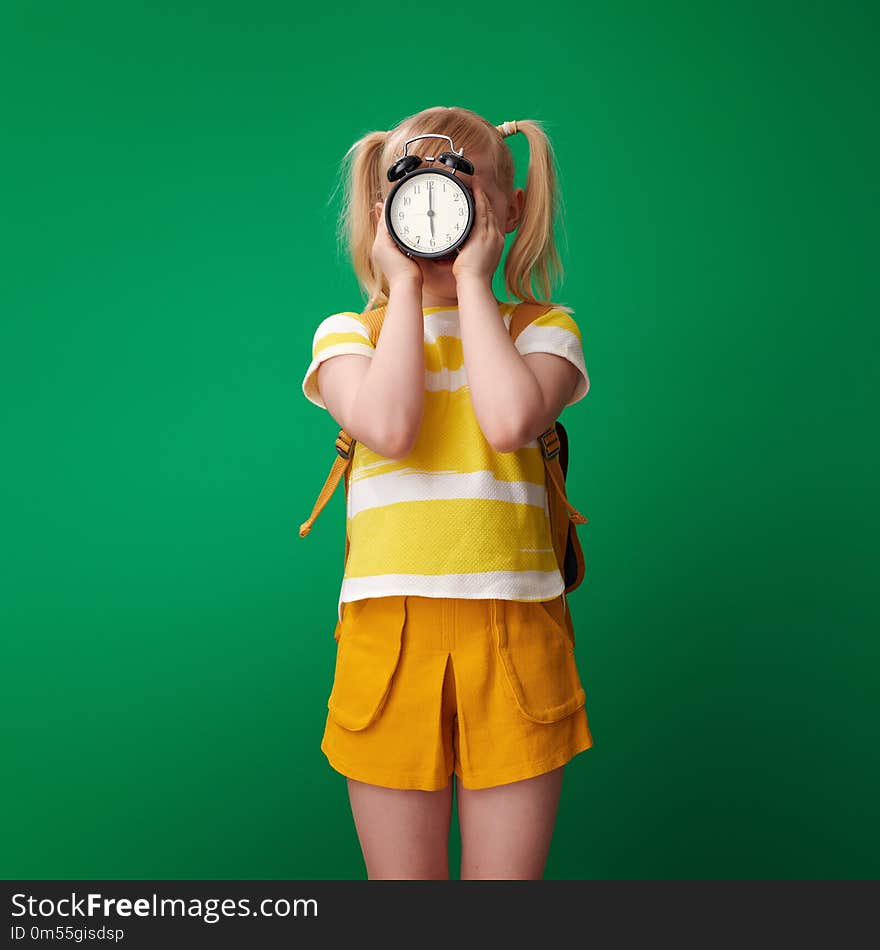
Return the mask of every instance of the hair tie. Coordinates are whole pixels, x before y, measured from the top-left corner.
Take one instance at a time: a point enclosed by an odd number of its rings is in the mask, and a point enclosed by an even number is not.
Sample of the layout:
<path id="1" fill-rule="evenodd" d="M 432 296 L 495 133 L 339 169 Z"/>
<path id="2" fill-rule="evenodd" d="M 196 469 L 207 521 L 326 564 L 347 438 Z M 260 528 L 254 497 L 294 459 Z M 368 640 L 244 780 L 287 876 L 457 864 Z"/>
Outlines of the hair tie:
<path id="1" fill-rule="evenodd" d="M 499 128 L 502 134 L 505 138 L 518 132 L 517 123 L 515 119 L 510 121 L 504 121 Z"/>

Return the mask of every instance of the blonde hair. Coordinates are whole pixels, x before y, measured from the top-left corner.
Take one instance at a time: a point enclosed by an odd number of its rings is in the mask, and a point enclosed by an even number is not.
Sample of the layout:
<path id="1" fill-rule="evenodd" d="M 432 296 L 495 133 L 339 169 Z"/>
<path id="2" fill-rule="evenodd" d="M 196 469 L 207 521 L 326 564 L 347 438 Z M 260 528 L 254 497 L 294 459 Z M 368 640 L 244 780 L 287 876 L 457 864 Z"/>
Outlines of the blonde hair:
<path id="1" fill-rule="evenodd" d="M 514 156 L 503 140 L 508 134 L 523 133 L 529 144 L 529 160 L 522 217 L 504 263 L 504 287 L 511 298 L 550 305 L 553 283 L 562 278 L 563 270 L 555 242 L 554 224 L 561 209 L 553 149 L 540 120 L 520 120 L 494 125 L 466 107 L 430 107 L 406 118 L 390 131 L 368 131 L 350 147 L 340 164 L 340 180 L 344 186 L 344 197 L 337 224 L 337 245 L 345 245 L 358 281 L 367 296 L 366 310 L 387 304 L 389 289 L 385 275 L 375 270 L 370 256 L 378 225 L 374 205 L 384 197 L 389 165 L 403 154 L 405 141 L 415 135 L 437 133 L 452 137 L 456 151 L 463 148 L 465 158 L 473 150 L 485 151 L 492 157 L 494 177 L 500 190 L 510 198 L 514 191 Z M 448 143 L 435 139 L 422 139 L 410 145 L 407 154 L 428 155 L 448 150 Z M 532 295 L 533 280 L 537 286 L 539 296 Z"/>

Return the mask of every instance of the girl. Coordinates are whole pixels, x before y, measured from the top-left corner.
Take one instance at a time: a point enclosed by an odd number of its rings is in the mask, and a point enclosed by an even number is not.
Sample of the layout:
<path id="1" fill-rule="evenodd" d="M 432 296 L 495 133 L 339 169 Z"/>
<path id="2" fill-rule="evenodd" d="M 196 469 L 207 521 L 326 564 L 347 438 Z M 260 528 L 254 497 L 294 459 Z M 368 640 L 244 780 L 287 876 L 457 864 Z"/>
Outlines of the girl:
<path id="1" fill-rule="evenodd" d="M 370 132 L 353 145 L 341 220 L 358 279 L 368 295 L 367 309 L 384 308 L 382 331 L 374 347 L 363 314 L 346 311 L 330 314 L 317 328 L 302 390 L 308 399 L 328 412 L 354 439 L 346 519 L 349 548 L 338 606 L 336 667 L 321 748 L 332 767 L 346 777 L 353 816 L 369 879 L 449 878 L 448 841 L 455 784 L 462 845 L 461 878 L 542 878 L 553 829 L 565 762 L 593 745 L 571 636 L 566 625 L 565 584 L 551 544 L 543 459 L 537 437 L 590 388 L 579 329 L 567 307 L 554 305 L 512 340 L 508 331 L 514 303 L 495 298 L 492 282 L 508 233 L 517 232 L 503 267 L 507 295 L 534 303 L 532 280 L 547 304 L 553 279 L 561 273 L 553 232 L 557 195 L 552 149 L 540 122 L 529 120 L 494 125 L 464 107 L 432 107 L 407 118 L 390 131 Z M 476 218 L 471 232 L 451 263 L 407 256 L 389 236 L 384 217 L 388 167 L 403 154 L 405 141 L 419 134 L 447 135 L 474 165 L 473 176 L 458 172 L 474 191 Z M 523 133 L 531 150 L 526 188 L 515 188 L 513 158 L 504 138 Z M 425 138 L 407 150 L 424 158 L 445 151 L 445 141 Z"/>

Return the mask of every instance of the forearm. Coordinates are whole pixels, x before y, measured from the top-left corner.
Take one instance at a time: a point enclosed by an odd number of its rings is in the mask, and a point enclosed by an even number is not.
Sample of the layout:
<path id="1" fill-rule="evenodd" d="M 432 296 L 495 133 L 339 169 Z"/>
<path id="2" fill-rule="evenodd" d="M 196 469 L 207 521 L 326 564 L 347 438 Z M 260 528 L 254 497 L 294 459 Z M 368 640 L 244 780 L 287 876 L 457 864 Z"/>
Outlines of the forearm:
<path id="1" fill-rule="evenodd" d="M 375 445 L 386 447 L 389 452 L 404 453 L 413 442 L 420 426 L 424 407 L 425 374 L 424 351 L 424 332 L 421 283 L 414 281 L 402 280 L 390 287 L 389 299 L 381 333 L 369 367 L 360 384 L 350 411 L 360 431 L 373 432 Z"/>
<path id="2" fill-rule="evenodd" d="M 510 451 L 519 446 L 523 433 L 530 429 L 531 420 L 543 410 L 543 394 L 536 378 L 516 349 L 502 318 L 490 283 L 482 279 L 469 278 L 458 281 L 458 300 L 464 361 L 475 415 L 486 439 L 499 451 Z"/>

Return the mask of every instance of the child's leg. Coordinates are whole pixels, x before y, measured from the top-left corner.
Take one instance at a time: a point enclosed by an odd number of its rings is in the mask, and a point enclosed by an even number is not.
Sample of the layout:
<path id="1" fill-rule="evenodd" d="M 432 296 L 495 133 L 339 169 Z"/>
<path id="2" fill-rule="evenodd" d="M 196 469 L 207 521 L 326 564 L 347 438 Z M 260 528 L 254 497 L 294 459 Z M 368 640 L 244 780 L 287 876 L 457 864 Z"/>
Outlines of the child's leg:
<path id="1" fill-rule="evenodd" d="M 449 879 L 448 850 L 452 804 L 452 781 L 441 791 L 430 791 L 389 788 L 370 784 L 347 778 L 352 811 L 369 879 Z"/>
<path id="2" fill-rule="evenodd" d="M 542 879 L 556 817 L 564 766 L 528 779 L 471 791 L 458 782 L 458 810 L 462 844 L 461 879 Z"/>

